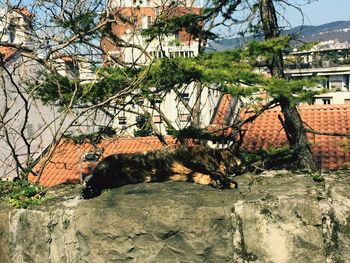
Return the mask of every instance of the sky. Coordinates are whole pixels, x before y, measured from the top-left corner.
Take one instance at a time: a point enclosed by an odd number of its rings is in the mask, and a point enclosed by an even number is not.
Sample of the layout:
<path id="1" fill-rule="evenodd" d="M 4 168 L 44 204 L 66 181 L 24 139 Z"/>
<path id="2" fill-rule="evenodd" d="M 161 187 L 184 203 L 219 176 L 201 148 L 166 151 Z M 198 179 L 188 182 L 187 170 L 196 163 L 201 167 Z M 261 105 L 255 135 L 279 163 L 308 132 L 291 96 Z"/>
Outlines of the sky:
<path id="1" fill-rule="evenodd" d="M 338 21 L 350 21 L 350 0 L 319 0 L 314 3 L 302 6 L 302 9 L 305 15 L 305 19 L 304 24 L 307 25 L 319 25 L 331 22 Z M 298 26 L 302 24 L 302 18 L 299 12 L 292 8 L 288 8 L 287 11 L 288 20 L 290 21 L 293 27 Z M 293 0 L 296 2 L 298 0 Z"/>
<path id="2" fill-rule="evenodd" d="M 279 11 L 287 20 L 280 20 L 278 24 L 285 29 L 289 29 L 303 24 L 306 25 L 311 25 L 315 26 L 336 21 L 350 21 L 350 0 L 315 0 L 310 4 L 305 4 L 306 0 L 288 0 L 289 3 L 297 3 L 299 8 L 301 8 L 304 15 L 304 22 L 302 16 L 299 11 L 292 7 L 288 7 L 283 9 L 278 9 L 278 5 L 276 7 Z M 224 38 L 236 37 L 238 32 L 245 29 L 246 25 L 231 27 L 219 27 L 214 30 L 215 33 Z M 241 17 L 245 17 L 244 15 Z"/>

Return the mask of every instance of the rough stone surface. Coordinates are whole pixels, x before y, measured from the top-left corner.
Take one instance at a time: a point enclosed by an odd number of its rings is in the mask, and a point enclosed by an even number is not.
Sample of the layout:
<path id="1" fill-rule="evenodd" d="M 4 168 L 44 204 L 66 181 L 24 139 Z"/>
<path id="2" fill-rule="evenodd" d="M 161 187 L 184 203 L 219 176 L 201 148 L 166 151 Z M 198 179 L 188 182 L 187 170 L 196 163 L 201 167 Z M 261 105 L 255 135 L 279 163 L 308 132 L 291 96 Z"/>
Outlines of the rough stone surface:
<path id="1" fill-rule="evenodd" d="M 131 185 L 111 190 L 92 200 L 83 200 L 79 198 L 77 188 L 59 200 L 52 201 L 34 209 L 2 209 L 0 213 L 0 244 L 1 262 L 61 263 L 66 262 L 219 262 L 274 262 L 278 263 L 311 262 L 350 262 L 350 174 L 327 175 L 325 182 L 317 183 L 307 176 L 288 173 L 282 171 L 258 175 L 246 175 L 236 178 L 240 186 L 238 190 L 220 190 L 188 183 L 162 183 Z"/>

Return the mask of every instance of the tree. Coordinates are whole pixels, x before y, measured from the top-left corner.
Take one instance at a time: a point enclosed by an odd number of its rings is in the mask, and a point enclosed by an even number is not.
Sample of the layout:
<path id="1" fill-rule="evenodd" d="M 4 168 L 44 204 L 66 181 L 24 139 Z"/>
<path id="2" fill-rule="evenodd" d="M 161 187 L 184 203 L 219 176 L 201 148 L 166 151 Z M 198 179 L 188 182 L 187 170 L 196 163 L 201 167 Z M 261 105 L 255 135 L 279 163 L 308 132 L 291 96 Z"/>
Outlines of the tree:
<path id="1" fill-rule="evenodd" d="M 292 149 L 295 153 L 297 157 L 298 167 L 302 169 L 315 170 L 316 166 L 307 138 L 305 128 L 297 109 L 295 105 L 291 103 L 290 96 L 283 94 L 277 98 L 281 108 L 284 118 L 282 122 L 287 138 Z M 278 25 L 277 13 L 274 4 L 274 0 L 259 0 L 258 2 L 260 18 L 261 20 L 262 30 L 264 34 L 265 40 L 271 40 L 280 36 L 280 29 Z M 282 50 L 277 50 L 268 62 L 268 66 L 272 77 L 274 77 L 285 80 Z"/>
<path id="2" fill-rule="evenodd" d="M 240 51 L 245 55 L 251 58 L 252 66 L 260 66 L 255 62 L 259 59 L 263 58 L 264 64 L 269 70 L 272 77 L 272 81 L 264 81 L 255 75 L 252 82 L 251 76 L 247 80 L 247 75 L 243 69 L 244 61 L 239 55 L 237 58 L 230 57 L 228 53 L 224 53 L 225 58 L 227 63 L 219 64 L 224 61 L 217 60 L 220 55 L 208 57 L 204 56 L 208 63 L 204 63 L 199 57 L 200 62 L 204 65 L 209 66 L 209 70 L 201 69 L 196 71 L 192 70 L 199 78 L 195 79 L 196 83 L 203 83 L 208 76 L 214 76 L 206 85 L 215 84 L 222 91 L 230 92 L 234 94 L 239 94 L 238 90 L 242 90 L 243 83 L 246 94 L 250 93 L 246 86 L 258 85 L 260 89 L 264 88 L 273 99 L 267 104 L 272 107 L 275 105 L 280 105 L 284 119 L 280 119 L 285 130 L 288 141 L 296 158 L 298 169 L 315 170 L 316 168 L 306 134 L 306 130 L 296 107 L 297 103 L 315 95 L 315 91 L 308 91 L 306 87 L 311 87 L 316 83 L 312 81 L 289 81 L 285 80 L 283 58 L 283 53 L 289 45 L 291 38 L 287 36 L 281 37 L 280 34 L 281 29 L 278 25 L 277 11 L 276 11 L 273 0 L 258 0 L 251 3 L 238 1 L 223 3 L 230 11 L 223 15 L 231 19 L 237 7 L 247 4 L 252 12 L 252 14 L 248 14 L 248 18 L 257 16 L 257 20 L 250 20 L 250 27 L 257 31 L 253 33 L 262 33 L 265 40 L 261 42 L 254 41 L 248 45 L 248 50 Z M 216 4 L 220 7 L 222 3 L 214 2 L 214 7 L 210 10 L 216 10 Z M 287 1 L 278 1 L 281 3 L 292 5 Z M 205 15 L 196 20 L 204 21 Z M 229 77 L 225 76 L 223 72 L 229 72 Z M 210 69 L 216 67 L 216 74 Z M 299 96 L 299 99 L 293 99 L 294 95 Z M 240 63 L 240 65 L 235 65 L 235 61 Z M 239 69 L 241 74 L 236 74 Z M 162 75 L 167 75 L 164 71 Z M 228 63 L 234 63 L 229 66 Z M 162 70 L 166 70 L 165 66 Z M 182 25 L 181 23 L 174 23 Z M 178 77 L 175 79 L 182 79 Z"/>

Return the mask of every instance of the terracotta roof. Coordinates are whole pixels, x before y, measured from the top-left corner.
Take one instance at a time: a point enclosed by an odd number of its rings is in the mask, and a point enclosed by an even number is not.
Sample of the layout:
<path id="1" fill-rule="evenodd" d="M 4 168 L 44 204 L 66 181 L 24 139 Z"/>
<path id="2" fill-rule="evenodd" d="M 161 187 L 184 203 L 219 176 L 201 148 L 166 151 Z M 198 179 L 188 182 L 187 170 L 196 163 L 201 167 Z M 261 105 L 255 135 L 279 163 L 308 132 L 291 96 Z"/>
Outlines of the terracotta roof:
<path id="1" fill-rule="evenodd" d="M 16 11 L 21 14 L 27 17 L 35 17 L 35 14 L 31 13 L 27 8 L 23 7 L 19 7 L 17 8 L 13 8 L 12 10 Z"/>
<path id="2" fill-rule="evenodd" d="M 51 159 L 44 170 L 39 183 L 44 186 L 52 186 L 64 183 L 78 183 L 80 180 L 80 175 L 84 167 L 83 156 L 89 152 L 94 151 L 94 148 L 91 144 L 87 143 L 79 145 L 75 144 L 68 140 L 62 140 L 57 147 Z M 156 137 L 136 137 L 134 138 L 105 139 L 98 144 L 96 148 L 103 150 L 102 157 L 105 157 L 112 154 L 121 153 L 138 153 L 164 148 Z M 168 135 L 165 139 L 170 146 L 175 146 L 175 139 L 169 136 Z M 36 178 L 34 175 L 30 175 L 28 180 L 34 182 Z M 38 172 L 40 168 L 40 163 L 34 168 L 34 172 Z"/>
<path id="3" fill-rule="evenodd" d="M 252 123 L 245 127 L 247 130 L 244 139 L 243 149 L 251 151 L 262 149 L 274 148 L 288 144 L 284 131 L 278 119 L 278 114 L 280 114 L 280 109 L 278 107 L 267 111 L 260 116 Z M 350 105 L 307 105 L 299 106 L 299 111 L 306 126 L 315 130 L 322 132 L 329 132 L 350 133 Z M 319 166 L 324 169 L 339 169 L 347 167 L 350 168 L 349 142 L 347 137 L 336 137 L 332 136 L 316 135 L 309 133 L 308 138 L 312 148 L 313 153 Z"/>
<path id="4" fill-rule="evenodd" d="M 2 57 L 2 60 L 6 62 L 9 61 L 12 56 L 15 55 L 16 51 L 16 49 L 11 47 L 4 46 L 0 46 L 0 57 Z"/>
<path id="5" fill-rule="evenodd" d="M 224 136 L 224 137 L 228 135 L 232 132 L 232 129 L 223 129 L 228 126 L 229 123 L 226 121 L 229 120 L 229 122 L 232 118 L 233 117 L 229 115 L 233 112 L 230 111 L 234 98 L 229 94 L 224 94 L 221 98 L 216 109 L 215 115 L 214 116 L 207 130 L 212 133 L 214 133 L 219 136 Z"/>
<path id="6" fill-rule="evenodd" d="M 221 125 L 225 125 L 225 121 L 229 112 L 230 106 L 233 100 L 233 97 L 229 94 L 224 94 L 221 98 L 219 102 L 219 104 L 217 108 L 216 114 L 213 119 L 212 124 Z"/>

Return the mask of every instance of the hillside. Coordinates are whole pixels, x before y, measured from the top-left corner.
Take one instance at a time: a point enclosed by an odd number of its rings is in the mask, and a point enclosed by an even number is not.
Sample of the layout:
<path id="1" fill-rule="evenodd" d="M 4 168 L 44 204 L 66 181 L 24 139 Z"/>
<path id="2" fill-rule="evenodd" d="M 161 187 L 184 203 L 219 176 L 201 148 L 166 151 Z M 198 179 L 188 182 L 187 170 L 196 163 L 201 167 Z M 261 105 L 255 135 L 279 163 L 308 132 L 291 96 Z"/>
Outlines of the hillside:
<path id="1" fill-rule="evenodd" d="M 338 21 L 316 26 L 312 26 L 308 25 L 300 26 L 284 31 L 284 33 L 292 34 L 299 40 L 303 42 L 310 42 L 314 41 L 318 42 L 337 39 L 342 42 L 346 41 L 350 42 L 350 21 Z M 244 38 L 236 38 L 224 39 L 209 43 L 208 51 L 218 51 L 227 50 L 239 46 L 252 39 L 253 38 L 248 37 Z"/>

